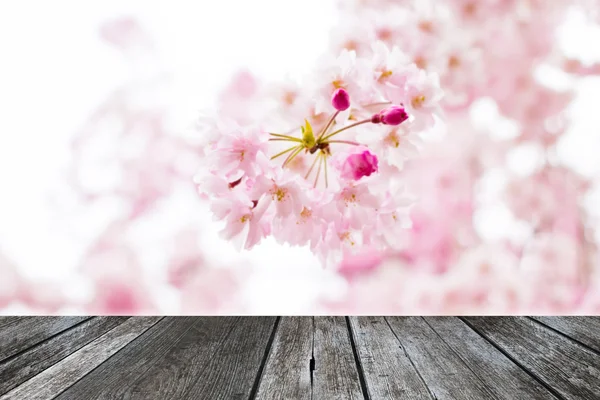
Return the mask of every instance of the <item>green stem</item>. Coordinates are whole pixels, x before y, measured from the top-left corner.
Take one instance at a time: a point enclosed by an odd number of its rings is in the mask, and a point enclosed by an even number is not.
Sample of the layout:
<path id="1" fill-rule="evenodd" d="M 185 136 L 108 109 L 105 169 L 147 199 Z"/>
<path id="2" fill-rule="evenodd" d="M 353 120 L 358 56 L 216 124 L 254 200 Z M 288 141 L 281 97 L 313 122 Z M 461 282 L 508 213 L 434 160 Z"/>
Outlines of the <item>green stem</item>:
<path id="1" fill-rule="evenodd" d="M 294 141 L 301 142 L 303 141 L 299 138 L 294 137 L 292 136 L 279 134 L 273 133 L 268 133 L 271 135 L 279 138 L 283 138 Z"/>
<path id="2" fill-rule="evenodd" d="M 324 128 L 321 132 L 319 136 L 316 141 L 318 143 L 319 141 L 327 131 L 339 113 L 339 111 L 336 111 L 332 116 Z"/>
<path id="3" fill-rule="evenodd" d="M 294 146 L 290 148 L 281 152 L 271 157 L 271 161 L 272 160 L 286 153 L 298 148 L 298 146 Z"/>
<path id="4" fill-rule="evenodd" d="M 322 138 L 321 142 L 324 142 L 331 137 L 346 130 L 357 126 L 363 124 L 372 122 L 371 121 L 371 117 L 367 119 L 363 120 L 350 125 L 344 127 L 336 131 L 335 131 L 328 135 Z"/>
<path id="5" fill-rule="evenodd" d="M 298 149 L 290 154 L 288 157 L 284 162 L 282 166 L 282 168 L 284 167 L 292 161 L 304 148 L 305 147 L 299 146 L 298 145 Z"/>
<path id="6" fill-rule="evenodd" d="M 321 169 L 322 163 L 322 153 L 319 153 L 318 157 L 319 161 L 319 164 L 316 177 L 314 182 L 314 186 L 312 187 L 316 188 Z"/>
<path id="7" fill-rule="evenodd" d="M 317 155 L 317 156 L 309 169 L 306 175 L 305 174 L 305 179 L 308 179 L 309 176 L 318 160 L 319 160 L 319 155 Z"/>
<path id="8" fill-rule="evenodd" d="M 325 187 L 328 188 L 328 183 L 327 166 L 327 156 L 324 152 L 323 155 L 324 170 L 325 182 Z"/>
<path id="9" fill-rule="evenodd" d="M 268 140 L 271 141 L 283 141 L 296 142 L 300 142 L 301 144 L 301 140 L 281 139 L 283 138 L 272 138 Z"/>
<path id="10" fill-rule="evenodd" d="M 333 143 L 340 143 L 354 145 L 360 145 L 360 143 L 352 141 L 340 140 L 334 140 L 330 141 L 324 142 L 328 144 Z"/>

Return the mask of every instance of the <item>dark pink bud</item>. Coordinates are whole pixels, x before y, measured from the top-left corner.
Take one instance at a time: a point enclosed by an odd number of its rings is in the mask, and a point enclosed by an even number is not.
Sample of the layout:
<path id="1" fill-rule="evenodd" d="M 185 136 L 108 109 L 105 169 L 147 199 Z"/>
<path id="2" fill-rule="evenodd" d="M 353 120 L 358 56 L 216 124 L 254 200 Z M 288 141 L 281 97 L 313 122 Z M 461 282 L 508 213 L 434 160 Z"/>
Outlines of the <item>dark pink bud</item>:
<path id="1" fill-rule="evenodd" d="M 349 95 L 346 90 L 342 88 L 337 88 L 332 96 L 331 102 L 334 108 L 339 111 L 344 111 L 350 107 L 350 99 Z"/>
<path id="2" fill-rule="evenodd" d="M 341 174 L 343 178 L 351 180 L 357 180 L 365 176 L 369 176 L 373 173 L 378 171 L 378 158 L 368 150 L 361 151 L 363 152 L 351 154 L 342 165 Z"/>
<path id="3" fill-rule="evenodd" d="M 388 125 L 399 125 L 408 119 L 408 115 L 403 107 L 397 106 L 391 106 L 387 108 L 372 116 L 371 122 L 376 123 L 382 123 Z"/>
<path id="4" fill-rule="evenodd" d="M 371 118 L 371 122 L 375 124 L 377 124 L 381 123 L 381 117 L 380 113 L 376 113 L 378 114 L 374 114 Z"/>

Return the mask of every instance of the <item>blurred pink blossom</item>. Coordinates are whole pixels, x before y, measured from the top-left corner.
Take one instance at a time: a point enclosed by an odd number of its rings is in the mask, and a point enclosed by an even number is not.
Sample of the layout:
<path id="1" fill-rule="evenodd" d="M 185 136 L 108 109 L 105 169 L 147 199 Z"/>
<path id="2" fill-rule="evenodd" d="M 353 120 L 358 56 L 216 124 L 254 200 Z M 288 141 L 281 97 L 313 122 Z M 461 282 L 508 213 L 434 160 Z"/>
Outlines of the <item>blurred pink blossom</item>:
<path id="1" fill-rule="evenodd" d="M 599 63 L 582 61 L 565 54 L 556 37 L 571 7 L 581 7 L 590 23 L 600 24 L 599 4 L 588 0 L 557 1 L 505 0 L 436 2 L 432 0 L 351 0 L 339 2 L 340 21 L 329 39 L 329 48 L 303 80 L 262 80 L 246 69 L 239 71 L 214 99 L 214 112 L 200 115 L 189 139 L 173 129 L 171 104 L 167 99 L 172 73 L 161 61 L 152 36 L 131 16 L 108 21 L 98 30 L 103 41 L 121 52 L 131 67 L 130 79 L 108 96 L 74 138 L 68 183 L 84 209 L 111 198 L 122 206 L 106 220 L 80 260 L 78 275 L 89 289 L 87 299 L 72 300 L 61 283 L 26 278 L 14 264 L 0 256 L 0 309 L 18 303 L 38 312 L 55 313 L 69 307 L 97 314 L 142 314 L 162 312 L 164 292 L 174 293 L 172 310 L 186 314 L 252 313 L 244 299 L 253 270 L 245 265 L 220 265 L 205 254 L 201 241 L 204 227 L 194 222 L 175 228 L 148 245 L 135 242 L 136 232 L 163 232 L 160 208 L 189 212 L 190 219 L 197 210 L 179 210 L 173 199 L 182 193 L 206 202 L 214 217 L 224 223 L 223 237 L 249 250 L 270 235 L 282 243 L 309 248 L 346 285 L 341 293 L 323 293 L 314 311 L 330 313 L 417 314 L 600 313 L 600 262 L 597 247 L 598 222 L 584 200 L 597 188 L 596 178 L 579 174 L 557 158 L 558 147 L 573 126 L 569 111 L 576 97 L 575 83 L 558 90 L 538 77 L 544 67 L 565 75 L 574 83 L 600 73 Z M 488 208 L 502 209 L 508 229 L 522 228 L 526 233 L 492 239 L 483 234 L 479 216 Z M 525 145 L 535 148 L 540 158 L 530 172 L 517 174 L 511 170 L 510 157 Z M 486 101 L 495 110 L 486 121 L 475 122 L 471 112 Z M 150 249 L 161 254 L 152 273 L 146 264 Z M 114 178 L 102 183 L 90 178 L 99 172 L 114 171 Z M 502 124 L 510 124 L 514 132 L 499 139 L 496 133 L 507 133 Z"/>

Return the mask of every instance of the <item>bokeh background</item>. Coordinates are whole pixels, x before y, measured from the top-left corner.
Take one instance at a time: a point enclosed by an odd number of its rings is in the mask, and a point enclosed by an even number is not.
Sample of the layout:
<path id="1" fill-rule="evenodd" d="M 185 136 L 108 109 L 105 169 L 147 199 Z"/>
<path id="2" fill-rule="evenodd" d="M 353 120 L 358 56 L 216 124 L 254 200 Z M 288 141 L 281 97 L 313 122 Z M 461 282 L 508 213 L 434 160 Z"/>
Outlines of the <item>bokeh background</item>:
<path id="1" fill-rule="evenodd" d="M 283 246 L 268 238 L 251 251 L 240 252 L 218 236 L 219 222 L 213 221 L 206 205 L 197 197 L 192 180 L 197 163 L 197 141 L 191 128 L 199 110 L 214 108 L 218 97 L 239 71 L 250 71 L 264 81 L 304 75 L 330 47 L 330 32 L 341 22 L 337 2 L 330 0 L 281 2 L 273 0 L 200 2 L 116 1 L 82 2 L 64 0 L 5 2 L 0 5 L 0 173 L 0 310 L 1 314 L 24 313 L 119 312 L 154 313 L 310 313 L 317 301 L 342 295 L 349 283 L 334 271 L 324 269 L 308 249 Z M 594 182 L 600 171 L 600 111 L 600 80 L 591 76 L 576 83 L 578 96 L 570 108 L 573 124 L 556 150 L 563 163 Z M 600 43 L 600 29 L 585 23 L 582 14 L 569 14 L 558 38 L 570 56 L 591 63 L 600 61 L 600 48 L 589 43 Z M 481 210 L 473 222 L 481 236 L 491 240 L 526 237 L 529 231 L 511 216 L 503 202 L 492 202 Z M 536 165 L 536 149 L 523 146 L 511 153 L 508 161 L 512 172 L 526 174 Z M 489 175 L 479 190 L 482 196 L 497 196 L 506 178 L 500 173 Z M 494 105 L 481 101 L 470 112 L 483 124 L 494 123 Z M 573 83 L 549 70 L 543 78 L 559 87 Z M 600 197 L 594 192 L 584 200 L 591 210 L 599 211 Z M 500 127 L 497 135 L 510 135 L 510 126 Z"/>

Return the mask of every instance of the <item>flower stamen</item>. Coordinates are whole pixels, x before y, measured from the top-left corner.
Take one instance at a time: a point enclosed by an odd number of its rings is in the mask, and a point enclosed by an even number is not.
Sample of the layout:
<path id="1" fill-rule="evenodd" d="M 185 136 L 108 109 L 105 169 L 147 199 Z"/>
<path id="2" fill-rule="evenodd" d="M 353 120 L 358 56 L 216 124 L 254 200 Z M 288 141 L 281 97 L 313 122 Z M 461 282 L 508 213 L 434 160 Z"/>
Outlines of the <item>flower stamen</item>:
<path id="1" fill-rule="evenodd" d="M 411 104 L 413 108 L 417 109 L 421 107 L 425 101 L 426 99 L 424 95 L 418 95 L 420 96 L 416 96 L 411 100 Z"/>
<path id="2" fill-rule="evenodd" d="M 385 138 L 383 142 L 393 147 L 398 148 L 400 144 L 400 138 L 396 130 L 392 130 Z"/>
<path id="3" fill-rule="evenodd" d="M 343 80 L 339 79 L 332 81 L 332 84 L 335 89 L 337 89 L 344 88 L 345 84 Z"/>
<path id="4" fill-rule="evenodd" d="M 272 189 L 271 192 L 272 197 L 273 201 L 275 199 L 280 202 L 284 200 L 286 197 L 288 193 L 287 189 L 277 187 Z"/>
<path id="5" fill-rule="evenodd" d="M 384 70 L 380 75 L 378 79 L 378 82 L 383 82 L 386 78 L 390 77 L 393 73 L 393 72 L 389 70 Z"/>
<path id="6" fill-rule="evenodd" d="M 320 174 L 321 169 L 322 165 L 323 158 L 322 157 L 323 153 L 318 153 L 320 154 L 316 157 L 319 161 L 319 165 L 317 171 L 316 177 L 314 182 L 314 186 L 312 187 L 316 188 Z"/>

